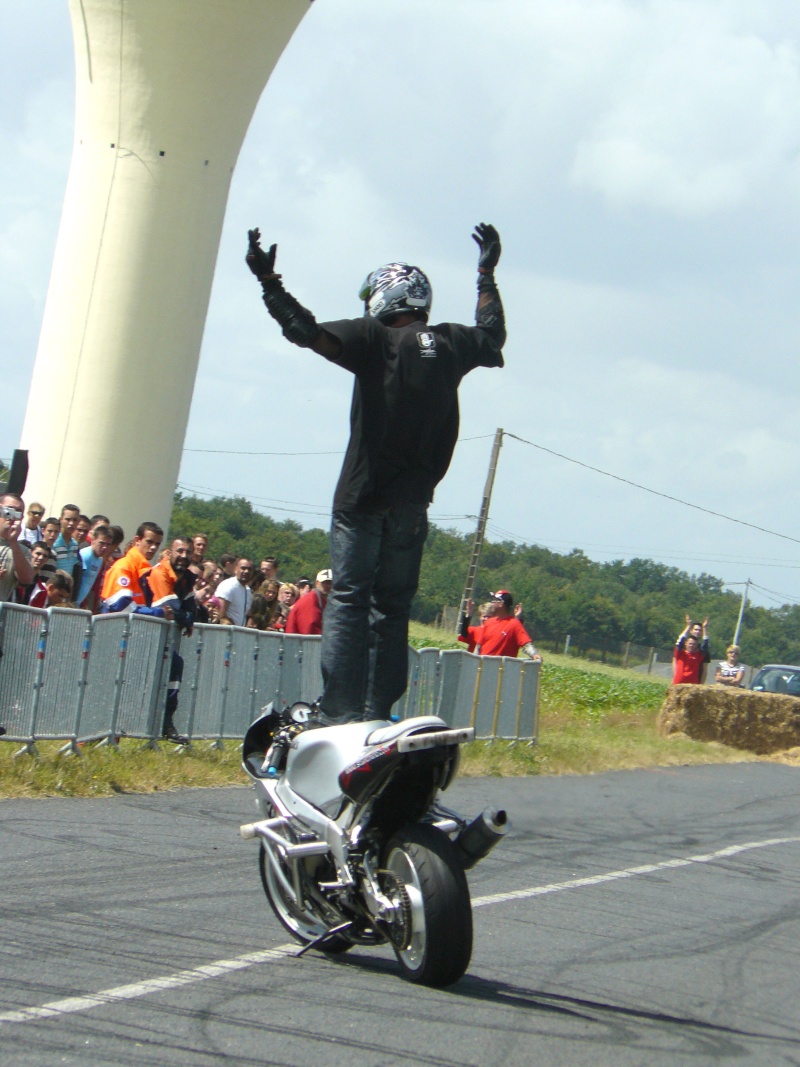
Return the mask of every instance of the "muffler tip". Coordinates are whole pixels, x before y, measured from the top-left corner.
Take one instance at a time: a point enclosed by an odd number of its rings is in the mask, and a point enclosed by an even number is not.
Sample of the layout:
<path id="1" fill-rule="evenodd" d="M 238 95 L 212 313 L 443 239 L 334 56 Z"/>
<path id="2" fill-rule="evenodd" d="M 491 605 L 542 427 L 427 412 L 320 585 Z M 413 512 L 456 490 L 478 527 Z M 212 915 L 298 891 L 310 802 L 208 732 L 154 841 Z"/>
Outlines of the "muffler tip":
<path id="1" fill-rule="evenodd" d="M 491 807 L 486 809 L 469 824 L 458 836 L 455 843 L 460 853 L 465 870 L 469 870 L 488 854 L 491 850 L 508 832 L 510 825 L 506 810 Z"/>

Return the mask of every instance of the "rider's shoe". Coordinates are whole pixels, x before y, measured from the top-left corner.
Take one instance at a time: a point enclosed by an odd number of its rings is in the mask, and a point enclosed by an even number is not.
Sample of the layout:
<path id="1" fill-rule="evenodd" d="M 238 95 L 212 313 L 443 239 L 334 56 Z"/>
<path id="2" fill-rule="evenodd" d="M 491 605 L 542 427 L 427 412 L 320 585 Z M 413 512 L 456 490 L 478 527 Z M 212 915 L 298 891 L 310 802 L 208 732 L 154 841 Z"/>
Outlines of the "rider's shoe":
<path id="1" fill-rule="evenodd" d="M 318 700 L 309 705 L 310 709 L 310 713 L 306 722 L 306 729 L 314 729 L 338 726 L 360 721 L 363 719 L 363 715 L 355 713 L 338 717 L 333 717 L 326 714 L 320 706 Z"/>
<path id="2" fill-rule="evenodd" d="M 189 740 L 188 736 L 180 734 L 177 730 L 174 724 L 170 723 L 165 729 L 163 734 L 163 738 L 168 741 L 180 745 L 189 745 Z"/>

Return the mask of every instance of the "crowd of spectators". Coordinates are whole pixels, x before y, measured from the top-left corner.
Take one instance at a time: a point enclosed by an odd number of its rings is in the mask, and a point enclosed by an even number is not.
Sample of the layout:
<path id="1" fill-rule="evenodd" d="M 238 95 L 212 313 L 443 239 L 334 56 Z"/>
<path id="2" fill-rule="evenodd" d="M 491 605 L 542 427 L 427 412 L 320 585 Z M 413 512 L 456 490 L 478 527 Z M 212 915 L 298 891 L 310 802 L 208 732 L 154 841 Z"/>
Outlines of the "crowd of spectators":
<path id="1" fill-rule="evenodd" d="M 163 532 L 155 523 L 143 523 L 127 543 L 124 531 L 104 514 L 85 515 L 76 504 L 64 504 L 58 516 L 46 516 L 44 506 L 34 500 L 26 509 L 21 499 L 13 494 L 3 496 L 0 518 L 0 600 L 36 607 L 64 606 L 89 610 L 94 614 L 124 610 L 144 611 L 167 618 L 175 617 L 175 600 L 183 617 L 198 622 L 304 634 L 321 633 L 323 612 L 331 586 L 332 572 L 324 566 L 314 581 L 304 575 L 291 582 L 279 577 L 279 560 L 273 555 L 266 554 L 255 568 L 254 561 L 227 551 L 213 558 L 208 554 L 209 536 L 199 531 L 189 538 L 179 537 L 162 550 Z M 169 589 L 164 585 L 158 567 L 166 571 Z M 158 584 L 159 597 L 154 595 L 153 584 Z"/>
<path id="2" fill-rule="evenodd" d="M 209 538 L 205 533 L 176 537 L 163 549 L 164 530 L 155 522 L 143 522 L 126 544 L 124 531 L 105 515 L 86 516 L 77 505 L 65 504 L 58 517 L 45 517 L 45 507 L 34 501 L 26 510 L 22 499 L 11 492 L 0 497 L 0 600 L 38 608 L 61 607 L 85 609 L 93 613 L 130 612 L 159 617 L 175 623 L 188 636 L 196 622 L 299 634 L 322 634 L 323 613 L 332 584 L 332 572 L 326 567 L 318 572 L 315 583 L 303 575 L 294 582 L 281 581 L 277 557 L 265 554 L 257 570 L 252 559 L 225 552 L 215 558 L 208 556 Z M 165 739 L 183 745 L 190 740 L 177 731 L 174 721 L 183 670 L 183 661 L 176 647 L 172 653 L 162 734 Z"/>
<path id="3" fill-rule="evenodd" d="M 707 679 L 707 671 L 711 658 L 709 645 L 708 618 L 704 618 L 702 622 L 694 620 L 687 614 L 685 618 L 685 627 L 677 639 L 673 654 L 673 685 L 694 684 L 704 684 Z M 745 667 L 739 662 L 740 650 L 739 645 L 731 644 L 726 648 L 726 660 L 718 662 L 713 679 L 714 684 L 732 688 L 743 688 L 745 683 Z"/>
<path id="4" fill-rule="evenodd" d="M 265 554 L 256 567 L 254 560 L 228 551 L 210 557 L 208 534 L 198 531 L 190 537 L 178 537 L 162 549 L 163 531 L 156 523 L 143 522 L 128 542 L 122 529 L 102 513 L 87 517 L 77 505 L 66 504 L 57 516 L 46 517 L 43 505 L 33 501 L 24 512 L 20 498 L 8 498 L 8 538 L 17 544 L 16 555 L 25 557 L 12 582 L 6 579 L 3 599 L 35 607 L 68 606 L 100 613 L 130 610 L 175 620 L 187 631 L 196 622 L 299 634 L 322 634 L 325 607 L 333 584 L 333 572 L 325 565 L 313 579 L 302 575 L 292 582 L 280 578 L 278 558 Z M 522 610 L 507 590 L 500 590 L 480 609 L 478 626 L 470 625 L 473 606 L 471 600 L 462 618 L 461 639 L 470 650 L 484 655 L 515 656 L 520 653 L 536 661 L 542 660 L 525 628 Z M 0 581 L 14 566 L 3 568 L 0 556 Z M 5 535 L 0 527 L 0 547 Z"/>

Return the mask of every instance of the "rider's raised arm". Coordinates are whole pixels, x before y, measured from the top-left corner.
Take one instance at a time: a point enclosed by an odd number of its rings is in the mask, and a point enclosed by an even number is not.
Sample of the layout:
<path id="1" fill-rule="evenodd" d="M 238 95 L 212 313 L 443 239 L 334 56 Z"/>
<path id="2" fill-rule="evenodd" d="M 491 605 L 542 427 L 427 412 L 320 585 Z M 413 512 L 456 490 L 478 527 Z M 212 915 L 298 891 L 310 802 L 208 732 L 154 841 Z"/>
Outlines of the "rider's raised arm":
<path id="1" fill-rule="evenodd" d="M 506 331 L 503 307 L 494 276 L 494 271 L 501 255 L 501 245 L 499 235 L 494 226 L 481 223 L 475 227 L 475 231 L 472 235 L 480 250 L 478 269 L 478 299 L 476 311 L 476 326 L 485 331 L 497 348 L 502 349 L 506 339 Z"/>
<path id="2" fill-rule="evenodd" d="M 313 314 L 301 305 L 298 300 L 284 289 L 280 275 L 274 272 L 274 266 L 277 247 L 274 243 L 266 253 L 260 246 L 260 232 L 257 228 L 248 232 L 249 244 L 246 260 L 248 266 L 261 284 L 264 302 L 270 314 L 281 327 L 284 335 L 289 341 L 301 347 L 309 348 L 328 358 L 335 356 L 340 348 L 339 342 L 328 333 L 320 329 Z"/>

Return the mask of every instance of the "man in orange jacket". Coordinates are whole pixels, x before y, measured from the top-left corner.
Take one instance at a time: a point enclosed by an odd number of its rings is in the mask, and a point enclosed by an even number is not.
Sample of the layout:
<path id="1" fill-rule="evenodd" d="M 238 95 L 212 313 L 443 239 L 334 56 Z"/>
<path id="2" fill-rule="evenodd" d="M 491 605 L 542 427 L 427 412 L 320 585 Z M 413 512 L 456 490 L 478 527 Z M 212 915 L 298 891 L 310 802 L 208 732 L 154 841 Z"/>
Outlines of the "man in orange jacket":
<path id="1" fill-rule="evenodd" d="M 102 593 L 102 613 L 132 611 L 172 619 L 171 609 L 149 608 L 140 581 L 152 568 L 152 560 L 160 547 L 163 537 L 163 529 L 154 522 L 144 522 L 137 529 L 133 544 L 127 553 L 113 564 L 105 577 Z"/>
<path id="2" fill-rule="evenodd" d="M 193 548 L 192 543 L 188 537 L 176 537 L 159 563 L 141 577 L 141 584 L 148 606 L 155 610 L 170 611 L 172 617 L 186 636 L 191 636 L 195 613 L 194 590 L 195 573 L 189 569 Z M 162 732 L 164 738 L 177 744 L 189 744 L 189 738 L 179 733 L 174 723 L 184 666 L 184 660 L 175 647 L 172 655 Z"/>

